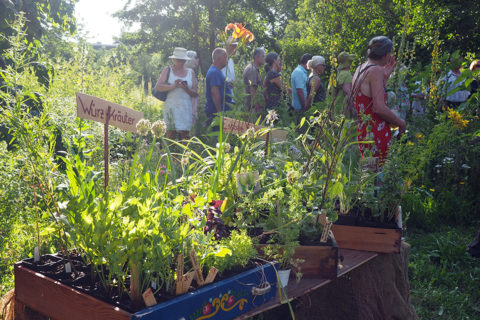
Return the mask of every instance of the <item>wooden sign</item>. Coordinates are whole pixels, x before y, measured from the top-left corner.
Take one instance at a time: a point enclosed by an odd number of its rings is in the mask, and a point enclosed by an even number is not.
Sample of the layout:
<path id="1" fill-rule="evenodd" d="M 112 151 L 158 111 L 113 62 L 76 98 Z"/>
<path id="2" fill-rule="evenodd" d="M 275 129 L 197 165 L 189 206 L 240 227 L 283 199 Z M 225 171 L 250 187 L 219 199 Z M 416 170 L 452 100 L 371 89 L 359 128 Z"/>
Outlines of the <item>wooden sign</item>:
<path id="1" fill-rule="evenodd" d="M 249 128 L 254 128 L 255 131 L 258 131 L 268 127 L 266 127 L 243 121 L 226 117 L 223 117 L 223 131 L 226 133 L 231 133 L 241 135 L 245 133 Z M 286 141 L 287 131 L 283 130 L 275 129 L 270 132 L 270 138 L 271 142 Z M 266 140 L 267 133 L 264 133 L 257 137 L 263 140 Z"/>
<path id="2" fill-rule="evenodd" d="M 139 120 L 143 119 L 143 113 L 103 99 L 85 94 L 76 92 L 77 110 L 77 116 L 84 119 L 87 119 L 103 123 L 107 123 L 107 118 L 108 108 L 110 108 L 108 124 L 124 130 L 136 133 L 137 132 L 136 125 Z"/>

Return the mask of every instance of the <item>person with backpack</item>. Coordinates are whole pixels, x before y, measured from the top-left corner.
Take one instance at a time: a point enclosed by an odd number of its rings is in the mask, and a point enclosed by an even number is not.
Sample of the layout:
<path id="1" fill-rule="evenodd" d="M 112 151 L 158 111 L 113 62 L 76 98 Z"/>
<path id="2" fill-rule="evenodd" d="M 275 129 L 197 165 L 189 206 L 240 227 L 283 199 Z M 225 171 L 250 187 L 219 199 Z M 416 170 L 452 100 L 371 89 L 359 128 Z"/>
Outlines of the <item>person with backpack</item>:
<path id="1" fill-rule="evenodd" d="M 156 84 L 155 88 L 156 92 L 167 92 L 164 107 L 164 120 L 167 126 L 167 138 L 174 139 L 179 132 L 181 139 L 188 139 L 190 130 L 193 124 L 193 116 L 192 97 L 197 97 L 198 84 L 193 70 L 185 67 L 185 62 L 190 59 L 187 54 L 187 50 L 183 48 L 177 47 L 169 58 L 173 60 L 173 65 L 164 68 Z"/>

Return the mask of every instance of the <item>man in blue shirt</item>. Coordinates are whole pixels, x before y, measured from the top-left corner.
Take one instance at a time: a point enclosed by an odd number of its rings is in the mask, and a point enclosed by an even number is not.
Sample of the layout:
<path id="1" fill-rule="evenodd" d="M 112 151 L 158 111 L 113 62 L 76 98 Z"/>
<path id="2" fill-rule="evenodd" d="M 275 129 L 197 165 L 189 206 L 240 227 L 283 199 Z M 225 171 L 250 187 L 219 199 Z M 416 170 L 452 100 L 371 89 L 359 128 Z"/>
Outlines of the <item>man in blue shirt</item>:
<path id="1" fill-rule="evenodd" d="M 221 48 L 216 48 L 212 53 L 212 64 L 209 69 L 206 76 L 206 104 L 205 109 L 209 125 L 215 116 L 215 113 L 219 113 L 223 111 L 226 111 L 231 109 L 229 105 L 233 104 L 231 87 L 229 85 L 225 85 L 226 81 L 225 77 L 221 71 L 227 64 L 227 53 L 225 49 Z"/>
<path id="2" fill-rule="evenodd" d="M 291 73 L 291 84 L 293 100 L 292 103 L 294 109 L 298 112 L 304 112 L 306 109 L 306 104 L 307 90 L 306 85 L 308 78 L 307 66 L 306 65 L 308 61 L 312 58 L 312 54 L 306 53 L 300 58 L 300 63 L 295 70 Z"/>

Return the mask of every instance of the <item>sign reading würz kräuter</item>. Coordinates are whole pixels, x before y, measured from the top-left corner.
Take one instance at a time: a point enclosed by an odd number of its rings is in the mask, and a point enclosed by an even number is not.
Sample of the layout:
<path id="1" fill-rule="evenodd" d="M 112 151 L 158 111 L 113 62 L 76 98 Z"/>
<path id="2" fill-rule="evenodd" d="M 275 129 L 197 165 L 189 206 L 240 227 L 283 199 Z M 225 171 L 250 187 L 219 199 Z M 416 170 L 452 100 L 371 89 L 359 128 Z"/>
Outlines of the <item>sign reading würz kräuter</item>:
<path id="1" fill-rule="evenodd" d="M 143 118 L 143 113 L 105 100 L 100 98 L 77 92 L 76 94 L 77 108 L 77 116 L 81 118 L 92 120 L 103 123 L 106 123 L 107 113 L 108 107 L 111 106 L 108 124 L 124 130 L 136 133 L 137 131 L 136 126 L 137 122 Z"/>

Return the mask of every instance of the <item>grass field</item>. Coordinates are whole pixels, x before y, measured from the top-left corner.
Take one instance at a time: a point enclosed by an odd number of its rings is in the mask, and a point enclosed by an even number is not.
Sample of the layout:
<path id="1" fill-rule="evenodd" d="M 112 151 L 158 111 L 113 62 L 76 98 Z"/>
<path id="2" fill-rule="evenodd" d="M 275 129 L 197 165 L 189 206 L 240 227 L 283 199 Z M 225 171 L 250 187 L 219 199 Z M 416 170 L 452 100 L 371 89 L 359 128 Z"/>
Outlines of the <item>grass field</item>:
<path id="1" fill-rule="evenodd" d="M 417 230 L 409 230 L 405 239 L 412 245 L 409 268 L 409 275 L 411 290 L 411 301 L 420 319 L 450 319 L 454 320 L 467 319 L 480 319 L 480 259 L 475 259 L 469 256 L 466 250 L 467 245 L 473 240 L 479 224 L 471 227 L 443 227 L 441 231 L 427 233 Z"/>

